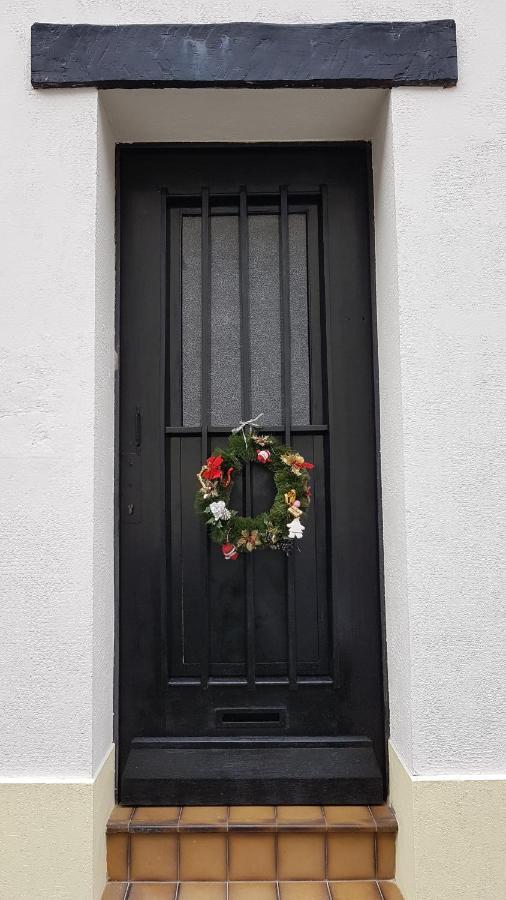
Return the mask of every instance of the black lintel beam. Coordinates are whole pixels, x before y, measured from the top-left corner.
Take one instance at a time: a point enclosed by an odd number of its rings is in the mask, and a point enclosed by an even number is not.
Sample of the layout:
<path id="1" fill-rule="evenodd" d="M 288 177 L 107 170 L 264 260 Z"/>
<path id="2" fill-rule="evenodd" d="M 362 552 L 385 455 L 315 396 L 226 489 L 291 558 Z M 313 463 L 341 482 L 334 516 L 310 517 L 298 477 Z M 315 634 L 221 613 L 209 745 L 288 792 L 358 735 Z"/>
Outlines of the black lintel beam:
<path id="1" fill-rule="evenodd" d="M 414 22 L 364 22 L 313 24 L 282 24 L 252 23 L 124 25 L 58 24 L 35 23 L 32 27 L 32 85 L 37 88 L 74 87 L 120 88 L 221 87 L 270 88 L 280 87 L 377 88 L 424 85 L 454 85 L 457 80 L 456 28 L 453 19 Z"/>

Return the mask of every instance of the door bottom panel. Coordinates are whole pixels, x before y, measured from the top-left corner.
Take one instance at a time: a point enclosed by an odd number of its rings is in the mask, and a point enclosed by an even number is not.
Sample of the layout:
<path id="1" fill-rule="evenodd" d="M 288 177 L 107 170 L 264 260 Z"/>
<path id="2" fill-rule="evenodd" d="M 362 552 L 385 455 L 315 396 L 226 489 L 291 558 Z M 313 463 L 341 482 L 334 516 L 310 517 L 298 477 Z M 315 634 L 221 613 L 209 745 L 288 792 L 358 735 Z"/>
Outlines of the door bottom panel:
<path id="1" fill-rule="evenodd" d="M 381 804 L 383 800 L 383 779 L 371 742 L 367 737 L 250 737 L 154 738 L 137 738 L 132 742 L 122 780 L 121 790 L 122 802 L 128 805 L 237 805 L 316 804 Z"/>

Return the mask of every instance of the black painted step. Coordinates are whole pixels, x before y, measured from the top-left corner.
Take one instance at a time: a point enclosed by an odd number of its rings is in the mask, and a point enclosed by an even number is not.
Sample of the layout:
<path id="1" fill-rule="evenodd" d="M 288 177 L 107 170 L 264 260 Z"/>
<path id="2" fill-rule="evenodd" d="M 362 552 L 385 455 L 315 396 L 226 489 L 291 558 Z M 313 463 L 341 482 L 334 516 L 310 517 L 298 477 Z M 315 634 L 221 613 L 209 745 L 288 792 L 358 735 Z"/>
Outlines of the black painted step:
<path id="1" fill-rule="evenodd" d="M 381 773 L 369 738 L 361 737 L 338 738 L 334 737 L 299 738 L 295 737 L 267 737 L 259 738 L 227 737 L 223 738 L 137 738 L 132 743 L 121 785 L 121 803 L 132 805 L 227 805 L 270 804 L 381 804 L 384 799 Z"/>

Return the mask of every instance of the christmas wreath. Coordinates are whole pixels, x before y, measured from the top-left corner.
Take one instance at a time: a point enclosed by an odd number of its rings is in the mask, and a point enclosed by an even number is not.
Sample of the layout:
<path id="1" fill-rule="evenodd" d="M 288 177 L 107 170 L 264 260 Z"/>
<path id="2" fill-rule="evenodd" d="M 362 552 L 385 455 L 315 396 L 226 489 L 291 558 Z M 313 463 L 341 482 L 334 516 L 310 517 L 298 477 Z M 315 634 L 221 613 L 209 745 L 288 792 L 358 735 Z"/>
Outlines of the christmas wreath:
<path id="1" fill-rule="evenodd" d="M 313 465 L 272 436 L 259 434 L 250 422 L 243 423 L 232 432 L 225 448 L 216 448 L 197 474 L 199 485 L 196 496 L 196 510 L 209 528 L 211 539 L 220 545 L 225 560 L 236 560 L 239 554 L 267 548 L 289 552 L 295 539 L 302 539 L 304 530 L 303 517 L 310 502 L 311 492 L 308 474 Z M 243 464 L 254 460 L 272 472 L 276 490 L 274 501 L 270 509 L 253 517 L 241 516 L 229 506 L 234 478 L 242 469 Z"/>

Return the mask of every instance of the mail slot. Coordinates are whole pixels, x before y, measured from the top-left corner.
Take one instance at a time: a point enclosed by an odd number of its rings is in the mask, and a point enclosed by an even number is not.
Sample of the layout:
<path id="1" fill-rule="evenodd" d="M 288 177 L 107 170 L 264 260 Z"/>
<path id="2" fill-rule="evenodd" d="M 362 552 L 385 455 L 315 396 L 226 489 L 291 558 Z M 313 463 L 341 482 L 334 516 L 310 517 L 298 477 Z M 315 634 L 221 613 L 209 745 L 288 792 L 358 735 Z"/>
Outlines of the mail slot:
<path id="1" fill-rule="evenodd" d="M 216 710 L 216 723 L 218 727 L 243 727 L 254 726 L 259 727 L 263 726 L 284 728 L 286 724 L 286 709 L 282 708 L 222 708 Z"/>

